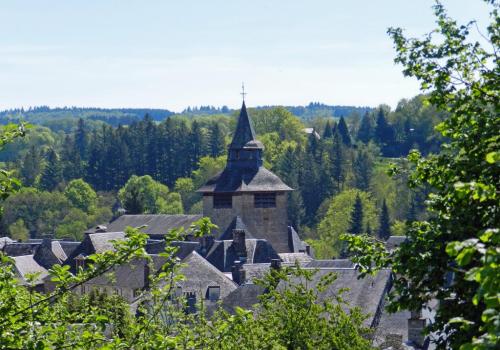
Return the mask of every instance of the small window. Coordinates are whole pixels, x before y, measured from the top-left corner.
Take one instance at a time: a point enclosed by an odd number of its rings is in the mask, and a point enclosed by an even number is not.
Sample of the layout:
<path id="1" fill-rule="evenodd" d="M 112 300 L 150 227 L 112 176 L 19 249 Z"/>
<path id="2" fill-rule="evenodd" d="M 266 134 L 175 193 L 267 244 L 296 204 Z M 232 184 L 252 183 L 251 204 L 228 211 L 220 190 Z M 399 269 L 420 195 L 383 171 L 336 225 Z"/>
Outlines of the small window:
<path id="1" fill-rule="evenodd" d="M 254 195 L 254 204 L 255 208 L 272 208 L 276 207 L 276 193 L 260 193 Z"/>
<path id="2" fill-rule="evenodd" d="M 210 286 L 209 288 L 208 286 L 206 298 L 207 299 L 211 301 L 216 301 L 220 299 L 220 286 Z"/>
<path id="3" fill-rule="evenodd" d="M 229 194 L 215 194 L 213 198 L 213 204 L 214 208 L 232 208 L 232 196 Z"/>

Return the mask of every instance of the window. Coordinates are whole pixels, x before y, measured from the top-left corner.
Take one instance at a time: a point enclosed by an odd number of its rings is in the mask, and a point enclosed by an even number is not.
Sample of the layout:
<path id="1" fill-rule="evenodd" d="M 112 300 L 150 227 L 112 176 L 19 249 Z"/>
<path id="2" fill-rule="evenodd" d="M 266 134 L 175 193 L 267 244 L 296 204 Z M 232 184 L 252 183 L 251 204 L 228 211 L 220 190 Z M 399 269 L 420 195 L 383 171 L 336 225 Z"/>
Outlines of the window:
<path id="1" fill-rule="evenodd" d="M 276 193 L 259 193 L 254 195 L 254 207 L 257 208 L 272 208 L 276 207 Z"/>
<path id="2" fill-rule="evenodd" d="M 220 296 L 220 286 L 210 286 L 209 288 L 208 286 L 206 298 L 207 299 L 211 301 L 215 301 L 219 300 Z"/>
<path id="3" fill-rule="evenodd" d="M 229 194 L 215 194 L 213 198 L 213 207 L 216 208 L 232 208 L 232 196 Z"/>

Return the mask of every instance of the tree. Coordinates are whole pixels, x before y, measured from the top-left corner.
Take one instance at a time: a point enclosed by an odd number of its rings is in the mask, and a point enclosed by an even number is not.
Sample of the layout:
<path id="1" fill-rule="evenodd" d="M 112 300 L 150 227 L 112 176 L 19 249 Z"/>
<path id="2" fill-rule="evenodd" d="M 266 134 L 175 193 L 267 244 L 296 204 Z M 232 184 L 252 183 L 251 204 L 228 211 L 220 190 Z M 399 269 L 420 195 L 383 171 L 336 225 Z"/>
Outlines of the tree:
<path id="1" fill-rule="evenodd" d="M 62 180 L 62 171 L 60 162 L 59 157 L 53 148 L 50 148 L 46 156 L 46 165 L 40 179 L 40 188 L 49 191 L 53 191 L 59 184 Z"/>
<path id="2" fill-rule="evenodd" d="M 80 160 L 81 159 L 86 159 L 87 156 L 88 138 L 87 132 L 85 127 L 85 123 L 83 119 L 79 118 L 76 130 L 75 129 L 74 140 L 75 151 L 78 152 Z"/>
<path id="3" fill-rule="evenodd" d="M 323 133 L 323 139 L 331 138 L 333 136 L 332 127 L 329 121 L 326 122 L 325 127 Z"/>
<path id="4" fill-rule="evenodd" d="M 72 203 L 73 206 L 82 210 L 87 213 L 92 213 L 95 211 L 97 204 L 97 195 L 90 185 L 81 179 L 77 179 L 69 182 L 64 191 L 64 194 L 68 200 Z"/>
<path id="5" fill-rule="evenodd" d="M 147 175 L 138 177 L 140 176 L 133 175 L 127 182 L 124 187 L 119 190 L 118 197 L 125 210 L 130 214 L 155 214 L 159 213 L 168 214 L 178 214 L 183 212 L 182 207 L 182 202 L 180 196 L 176 193 L 170 193 L 167 186 L 153 180 L 151 176 Z"/>
<path id="6" fill-rule="evenodd" d="M 214 122 L 210 124 L 209 131 L 209 145 L 210 153 L 211 157 L 215 158 L 220 156 L 220 155 L 224 154 L 225 150 L 225 141 L 224 136 L 222 132 L 218 123 Z"/>
<path id="7" fill-rule="evenodd" d="M 25 186 L 34 186 L 38 176 L 41 173 L 43 158 L 40 151 L 34 146 L 31 146 L 28 151 L 23 158 L 21 167 L 20 172 L 21 178 Z"/>
<path id="8" fill-rule="evenodd" d="M 23 219 L 19 219 L 9 226 L 8 230 L 11 238 L 12 238 L 19 241 L 26 241 L 30 238 L 28 229 L 26 227 L 24 223 Z"/>
<path id="9" fill-rule="evenodd" d="M 354 234 L 359 234 L 363 233 L 363 206 L 359 193 L 356 196 L 355 203 L 354 203 L 350 218 L 350 223 L 349 221 L 350 226 L 348 232 Z"/>
<path id="10" fill-rule="evenodd" d="M 347 125 L 343 116 L 342 116 L 339 121 L 336 129 L 340 135 L 342 140 L 343 144 L 347 146 L 351 146 L 351 138 Z"/>
<path id="11" fill-rule="evenodd" d="M 383 203 L 379 217 L 379 224 L 377 234 L 380 239 L 387 240 L 391 235 L 391 224 L 387 205 L 385 200 L 384 199 Z"/>
<path id="12" fill-rule="evenodd" d="M 388 29 L 397 50 L 396 62 L 403 65 L 405 75 L 418 78 L 422 91 L 429 94 L 429 102 L 449 115 L 436 129 L 449 140 L 440 153 L 423 158 L 418 152 L 411 152 L 408 158 L 415 168 L 410 177 L 410 186 L 428 186 L 430 190 L 427 203 L 429 219 L 423 222 L 414 222 L 407 231 L 407 240 L 392 252 L 385 251 L 383 245 L 366 238 L 346 237 L 358 252 L 360 267 L 365 273 L 380 268 L 391 268 L 396 275 L 390 306 L 391 310 L 409 309 L 417 312 L 434 300 L 438 300 L 433 321 L 425 330 L 436 334 L 431 338 L 439 348 L 468 349 L 492 349 L 498 347 L 500 305 L 497 300 L 500 287 L 500 253 L 498 249 L 500 241 L 498 200 L 499 186 L 499 162 L 500 98 L 499 84 L 500 20 L 497 1 L 487 1 L 492 7 L 490 14 L 491 23 L 481 35 L 489 43 L 486 47 L 470 38 L 470 32 L 476 30 L 474 21 L 462 26 L 448 16 L 442 4 L 438 2 L 434 7 L 438 28 L 422 39 L 407 38 L 399 27 Z"/>
<path id="13" fill-rule="evenodd" d="M 327 213 L 319 224 L 317 230 L 320 238 L 313 246 L 315 252 L 318 258 L 326 258 L 330 259 L 334 256 L 338 257 L 342 249 L 343 243 L 340 239 L 341 235 L 348 232 L 350 228 L 350 220 L 352 209 L 355 204 L 357 195 L 361 199 L 363 211 L 363 228 L 369 225 L 373 228 L 378 228 L 376 206 L 374 201 L 368 193 L 353 189 L 343 191 L 329 200 Z"/>
<path id="14" fill-rule="evenodd" d="M 367 112 L 363 117 L 361 121 L 360 128 L 359 126 L 357 137 L 361 142 L 366 143 L 373 139 L 374 130 L 373 121 L 371 116 L 372 115 Z"/>

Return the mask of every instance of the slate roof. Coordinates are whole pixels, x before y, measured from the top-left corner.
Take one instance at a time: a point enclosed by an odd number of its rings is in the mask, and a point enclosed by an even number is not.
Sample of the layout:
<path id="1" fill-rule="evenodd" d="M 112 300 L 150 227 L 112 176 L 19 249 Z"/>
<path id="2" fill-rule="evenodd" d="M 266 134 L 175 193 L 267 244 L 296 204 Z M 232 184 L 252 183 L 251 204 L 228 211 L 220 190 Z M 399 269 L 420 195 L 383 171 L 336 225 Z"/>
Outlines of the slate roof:
<path id="1" fill-rule="evenodd" d="M 220 270 L 224 272 L 230 272 L 234 262 L 240 260 L 240 258 L 234 248 L 232 240 L 225 240 L 221 241 L 215 241 L 212 247 L 205 258 L 212 264 Z M 260 239 L 246 239 L 245 241 L 247 254 L 246 263 L 269 263 L 273 259 L 279 259 L 278 255 L 271 245 L 266 240 Z"/>
<path id="2" fill-rule="evenodd" d="M 3 237 L 0 237 L 0 250 L 6 245 L 16 242 L 17 241 L 13 240 L 9 237 L 5 237 L 7 236 Z"/>
<path id="3" fill-rule="evenodd" d="M 303 130 L 306 134 L 311 135 L 313 135 L 316 139 L 320 140 L 321 138 L 321 137 L 316 131 L 314 128 L 304 128 Z"/>
<path id="4" fill-rule="evenodd" d="M 20 278 L 22 283 L 26 283 L 26 275 L 32 273 L 39 273 L 36 280 L 35 279 L 35 284 L 42 284 L 45 277 L 48 276 L 48 271 L 43 267 L 36 262 L 33 255 L 22 255 L 13 257 L 15 265 L 16 270 Z"/>
<path id="5" fill-rule="evenodd" d="M 203 193 L 220 192 L 232 193 L 235 192 L 275 192 L 292 191 L 292 189 L 288 186 L 276 175 L 262 166 L 250 169 L 248 168 L 226 168 L 220 173 L 206 182 L 203 186 L 199 188 L 197 192 Z"/>
<path id="6" fill-rule="evenodd" d="M 179 271 L 186 279 L 177 283 L 181 286 L 183 292 L 190 292 L 201 293 L 204 297 L 208 286 L 220 286 L 220 298 L 222 299 L 237 288 L 237 285 L 223 273 L 201 256 L 195 251 L 194 251 L 181 261 L 184 265 Z"/>
<path id="7" fill-rule="evenodd" d="M 347 259 L 335 259 L 331 260 L 313 260 L 311 261 L 307 264 L 304 266 L 311 268 L 354 268 L 354 264 L 351 260 Z"/>
<path id="8" fill-rule="evenodd" d="M 160 238 L 173 229 L 183 227 L 187 229 L 196 221 L 200 219 L 203 215 L 186 215 L 148 214 L 144 214 L 140 215 L 122 215 L 112 221 L 106 225 L 108 232 L 116 232 L 120 231 L 123 232 L 128 226 L 135 227 L 146 226 L 140 230 L 153 238 Z"/>
<path id="9" fill-rule="evenodd" d="M 232 240 L 233 238 L 233 230 L 237 229 L 238 230 L 244 230 L 245 232 L 245 237 L 248 238 L 255 238 L 248 229 L 244 222 L 243 221 L 239 216 L 236 216 L 231 223 L 227 228 L 221 235 L 218 240 Z"/>
<path id="10" fill-rule="evenodd" d="M 112 241 L 117 240 L 122 240 L 126 238 L 124 232 L 103 232 L 105 233 L 100 233 L 88 234 L 91 243 L 94 251 L 93 253 L 100 253 L 111 250 L 114 250 L 113 243 Z"/>
<path id="11" fill-rule="evenodd" d="M 306 265 L 313 260 L 312 259 L 307 253 L 299 252 L 301 253 L 280 253 L 278 254 L 284 264 L 289 264 L 293 265 L 297 262 L 301 265 Z"/>
<path id="12" fill-rule="evenodd" d="M 306 252 L 306 245 L 300 238 L 298 234 L 292 226 L 288 226 L 288 235 L 290 251 L 294 253 L 305 252 Z"/>
<path id="13" fill-rule="evenodd" d="M 322 276 L 331 273 L 336 273 L 337 279 L 325 291 L 318 294 L 319 301 L 338 295 L 340 289 L 345 288 L 349 289 L 341 295 L 345 301 L 349 303 L 349 307 L 360 307 L 363 313 L 370 315 L 365 322 L 365 326 L 377 327 L 383 310 L 383 305 L 384 299 L 391 285 L 391 274 L 389 270 L 381 270 L 374 276 L 368 276 L 358 280 L 359 272 L 352 268 L 321 268 L 313 277 L 312 281 L 308 282 L 308 287 L 315 288 L 320 281 Z"/>
<path id="14" fill-rule="evenodd" d="M 230 145 L 230 149 L 243 149 L 248 143 L 252 141 L 256 141 L 255 138 L 255 133 L 251 122 L 250 121 L 246 108 L 245 102 L 243 101 L 238 120 L 235 132 L 233 136 L 233 139 Z"/>
<path id="15" fill-rule="evenodd" d="M 251 264 L 243 264 L 242 267 L 245 271 L 247 284 L 248 283 L 252 283 L 256 279 L 261 279 L 269 272 L 270 268 L 270 263 L 255 263 Z"/>
<path id="16" fill-rule="evenodd" d="M 30 255 L 34 254 L 34 253 L 36 249 L 40 244 L 40 242 L 16 242 L 14 243 L 8 244 L 3 247 L 2 250 L 6 255 L 13 257 L 13 256 Z"/>
<path id="17" fill-rule="evenodd" d="M 199 242 L 185 241 L 173 241 L 170 245 L 179 248 L 176 254 L 178 258 L 183 259 L 189 255 L 193 251 L 199 248 L 200 244 Z M 148 254 L 158 254 L 164 252 L 166 244 L 165 240 L 149 240 L 146 245 L 146 250 Z"/>
<path id="18" fill-rule="evenodd" d="M 259 301 L 259 296 L 265 292 L 265 288 L 259 285 L 251 283 L 241 285 L 222 300 L 222 306 L 227 312 L 234 313 L 236 307 L 241 307 L 245 309 L 252 309 Z"/>

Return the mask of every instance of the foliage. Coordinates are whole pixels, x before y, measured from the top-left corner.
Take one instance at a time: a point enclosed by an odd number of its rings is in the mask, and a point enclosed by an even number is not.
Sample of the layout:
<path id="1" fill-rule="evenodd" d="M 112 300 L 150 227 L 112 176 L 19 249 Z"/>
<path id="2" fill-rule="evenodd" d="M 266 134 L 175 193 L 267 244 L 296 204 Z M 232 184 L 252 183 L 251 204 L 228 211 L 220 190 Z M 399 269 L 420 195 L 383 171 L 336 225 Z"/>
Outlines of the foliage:
<path id="1" fill-rule="evenodd" d="M 349 222 L 350 226 L 348 232 L 354 234 L 359 234 L 363 233 L 363 205 L 360 197 L 357 193 L 350 217 L 350 221 Z"/>
<path id="2" fill-rule="evenodd" d="M 68 200 L 72 203 L 73 206 L 82 210 L 87 213 L 92 213 L 95 211 L 97 203 L 97 195 L 90 185 L 81 179 L 77 179 L 69 182 L 64 191 L 64 194 Z"/>
<path id="3" fill-rule="evenodd" d="M 183 212 L 180 195 L 174 192 L 170 192 L 167 186 L 153 180 L 151 176 L 147 175 L 138 177 L 140 176 L 133 175 L 127 182 L 123 188 L 119 190 L 118 195 L 120 201 L 127 213 L 132 214 L 141 214 L 145 213 L 152 214 L 177 214 Z"/>
<path id="4" fill-rule="evenodd" d="M 26 227 L 23 219 L 19 219 L 13 223 L 8 227 L 8 231 L 12 239 L 20 241 L 26 241 L 30 238 L 28 229 Z"/>
<path id="5" fill-rule="evenodd" d="M 385 200 L 384 199 L 382 206 L 379 217 L 379 223 L 378 227 L 377 234 L 380 239 L 387 240 L 391 235 L 391 224 L 387 205 Z"/>
<path id="6" fill-rule="evenodd" d="M 422 39 L 407 38 L 399 28 L 389 30 L 397 51 L 396 62 L 404 65 L 404 75 L 416 77 L 420 81 L 422 90 L 429 93 L 429 102 L 449 115 L 436 129 L 449 140 L 438 154 L 423 158 L 416 150 L 407 158 L 415 167 L 410 176 L 411 186 L 429 186 L 431 190 L 427 202 L 430 215 L 428 221 L 412 223 L 407 232 L 408 240 L 392 253 L 386 252 L 383 247 L 368 237 L 348 237 L 351 249 L 357 252 L 357 262 L 365 272 L 372 272 L 375 268 L 389 267 L 395 272 L 394 291 L 390 308 L 394 310 L 401 309 L 419 310 L 435 298 L 439 301 L 433 322 L 426 330 L 435 334 L 430 338 L 441 348 L 468 349 L 492 349 L 498 347 L 500 330 L 500 304 L 497 299 L 500 288 L 500 243 L 498 199 L 499 187 L 499 158 L 498 154 L 500 122 L 499 117 L 499 64 L 500 20 L 497 1 L 487 1 L 492 7 L 490 15 L 491 23 L 482 37 L 489 45 L 485 47 L 469 39 L 470 30 L 475 30 L 475 22 L 460 25 L 448 16 L 440 2 L 434 6 L 438 28 Z"/>
<path id="7" fill-rule="evenodd" d="M 350 225 L 350 220 L 352 209 L 355 204 L 357 195 L 360 198 L 363 209 L 363 229 L 369 224 L 372 229 L 378 227 L 377 222 L 377 212 L 375 204 L 368 193 L 353 189 L 349 189 L 342 192 L 330 200 L 328 210 L 325 216 L 318 225 L 318 232 L 320 237 L 320 241 L 315 247 L 315 252 L 318 258 L 331 258 L 340 254 L 342 249 L 342 243 L 339 238 L 343 234 L 349 231 Z"/>

